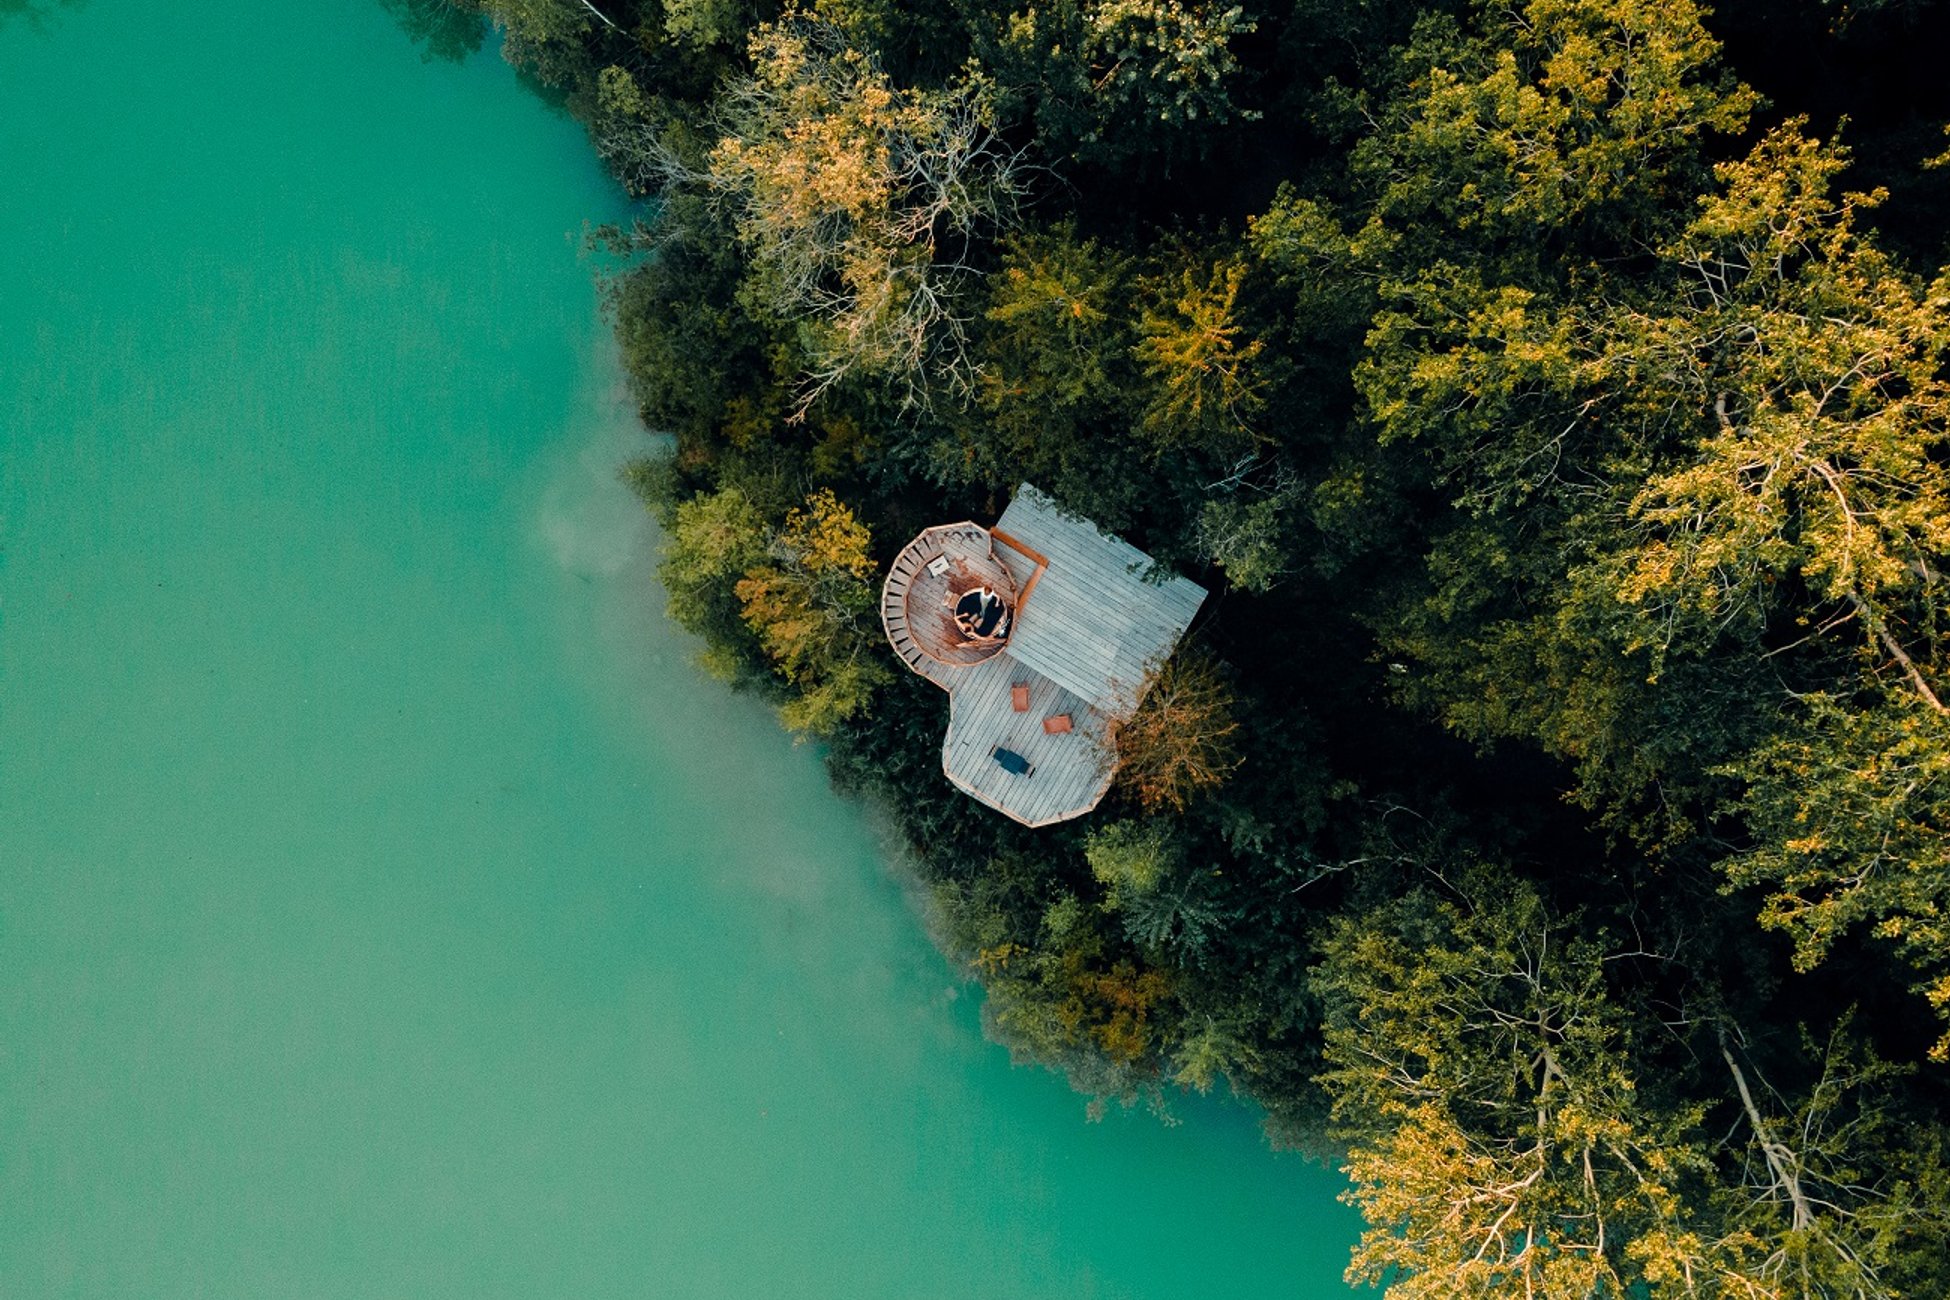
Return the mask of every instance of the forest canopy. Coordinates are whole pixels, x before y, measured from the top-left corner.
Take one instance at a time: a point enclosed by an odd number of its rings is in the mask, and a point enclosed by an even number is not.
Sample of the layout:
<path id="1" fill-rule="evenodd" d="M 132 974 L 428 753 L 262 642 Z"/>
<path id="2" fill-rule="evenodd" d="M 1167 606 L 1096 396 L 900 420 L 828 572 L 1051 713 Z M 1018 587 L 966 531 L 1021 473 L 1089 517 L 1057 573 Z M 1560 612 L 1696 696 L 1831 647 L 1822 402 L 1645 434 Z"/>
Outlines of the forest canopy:
<path id="1" fill-rule="evenodd" d="M 722 676 L 776 699 L 785 725 L 822 741 L 837 779 L 888 807 L 931 891 L 943 946 L 985 983 L 991 1030 L 1018 1055 L 1062 1070 L 1101 1107 L 1225 1085 L 1263 1106 L 1273 1140 L 1331 1154 L 1369 1225 L 1348 1272 L 1396 1297 L 1937 1297 L 1950 1293 L 1950 306 L 1949 6 L 1939 0 L 1657 0 L 1062 0 L 1036 5 L 948 0 L 388 0 L 434 56 L 476 48 L 492 22 L 508 58 L 587 123 L 596 149 L 643 206 L 607 292 L 645 422 L 671 444 L 627 475 L 665 525 L 669 604 Z M 1094 815 L 1038 832 L 976 810 L 939 776 L 946 696 L 900 668 L 871 613 L 891 553 L 927 524 L 992 516 L 1028 480 L 1214 592 L 1136 718 L 1118 787 Z"/>

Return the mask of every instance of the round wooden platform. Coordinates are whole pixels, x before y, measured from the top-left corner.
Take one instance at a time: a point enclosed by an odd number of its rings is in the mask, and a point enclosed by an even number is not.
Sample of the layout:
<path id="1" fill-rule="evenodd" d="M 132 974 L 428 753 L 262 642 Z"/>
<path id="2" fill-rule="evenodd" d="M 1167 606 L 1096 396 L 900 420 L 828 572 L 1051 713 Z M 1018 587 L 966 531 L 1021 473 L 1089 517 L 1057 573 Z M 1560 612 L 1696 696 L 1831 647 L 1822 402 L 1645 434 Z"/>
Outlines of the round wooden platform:
<path id="1" fill-rule="evenodd" d="M 986 587 L 1001 595 L 1013 612 L 1018 599 L 1014 580 L 1008 569 L 997 559 L 989 533 L 978 525 L 966 522 L 927 529 L 906 546 L 894 560 L 884 585 L 880 605 L 883 626 L 896 651 L 916 671 L 934 678 L 930 665 L 965 668 L 983 662 L 1002 650 L 1007 636 L 971 642 L 956 624 L 951 611 L 955 599 L 972 588 Z"/>

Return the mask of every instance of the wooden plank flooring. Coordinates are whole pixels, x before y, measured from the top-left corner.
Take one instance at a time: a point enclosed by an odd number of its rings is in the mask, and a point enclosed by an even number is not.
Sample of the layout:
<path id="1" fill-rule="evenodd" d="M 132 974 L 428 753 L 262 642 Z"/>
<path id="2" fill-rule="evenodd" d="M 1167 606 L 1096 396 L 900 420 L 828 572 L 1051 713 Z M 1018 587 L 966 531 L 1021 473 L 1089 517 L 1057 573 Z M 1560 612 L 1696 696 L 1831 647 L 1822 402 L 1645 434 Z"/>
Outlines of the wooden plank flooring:
<path id="1" fill-rule="evenodd" d="M 943 746 L 943 768 L 950 780 L 981 802 L 1033 827 L 1085 814 L 1100 801 L 1111 776 L 1105 731 L 1106 719 L 1087 702 L 1005 655 L 958 673 L 952 690 L 949 728 Z M 1033 764 L 1029 776 L 1010 774 L 993 760 L 993 751 L 998 746 L 1015 751 Z M 1072 715 L 1074 731 L 1054 735 L 1044 732 L 1043 719 L 1060 712 Z M 1018 682 L 1029 686 L 1029 710 L 1018 713 L 1012 708 L 1011 687 Z"/>
<path id="2" fill-rule="evenodd" d="M 996 645 L 967 645 L 955 628 L 945 600 L 952 582 L 979 582 L 999 589 L 1012 603 L 1017 587 L 1013 571 L 997 557 L 986 530 L 967 522 L 927 529 L 898 554 L 883 584 L 879 609 L 885 632 L 900 658 L 913 670 L 948 689 L 956 668 L 980 662 L 1000 652 Z M 940 557 L 948 558 L 952 567 L 942 575 L 930 574 L 928 564 Z"/>

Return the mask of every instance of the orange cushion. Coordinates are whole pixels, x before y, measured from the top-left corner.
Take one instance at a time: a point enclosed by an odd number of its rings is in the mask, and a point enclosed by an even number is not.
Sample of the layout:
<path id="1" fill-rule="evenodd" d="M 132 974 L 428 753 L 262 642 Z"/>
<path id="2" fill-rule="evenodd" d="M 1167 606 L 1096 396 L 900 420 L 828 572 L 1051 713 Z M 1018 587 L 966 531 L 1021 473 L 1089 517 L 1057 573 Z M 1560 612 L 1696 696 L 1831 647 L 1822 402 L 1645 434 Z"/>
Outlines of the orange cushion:
<path id="1" fill-rule="evenodd" d="M 1071 715 L 1065 714 L 1058 714 L 1047 717 L 1043 720 L 1043 728 L 1047 734 L 1058 734 L 1071 732 L 1073 727 Z"/>
<path id="2" fill-rule="evenodd" d="M 1011 690 L 1012 707 L 1015 712 L 1026 712 L 1029 707 L 1029 687 L 1025 684 L 1013 684 Z"/>

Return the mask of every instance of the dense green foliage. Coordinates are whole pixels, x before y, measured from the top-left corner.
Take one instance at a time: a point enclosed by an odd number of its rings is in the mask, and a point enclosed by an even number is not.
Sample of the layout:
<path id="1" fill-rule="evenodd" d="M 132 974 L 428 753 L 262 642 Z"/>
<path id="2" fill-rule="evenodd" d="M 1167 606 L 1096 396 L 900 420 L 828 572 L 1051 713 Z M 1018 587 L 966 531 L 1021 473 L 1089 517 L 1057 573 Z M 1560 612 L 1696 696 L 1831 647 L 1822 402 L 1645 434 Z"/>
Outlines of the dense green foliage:
<path id="1" fill-rule="evenodd" d="M 984 979 L 997 1036 L 1103 1099 L 1154 1101 L 1223 1080 L 1265 1106 L 1275 1138 L 1343 1152 L 1369 1231 L 1349 1272 L 1401 1296 L 1939 1296 L 1950 1292 L 1950 642 L 1950 233 L 1942 207 L 1945 5 L 1734 4 L 1715 15 L 1686 0 L 1062 0 L 1045 6 L 843 0 L 787 11 L 768 0 L 485 0 L 511 58 L 588 120 L 598 149 L 654 214 L 613 241 L 638 255 L 611 302 L 646 420 L 674 445 L 631 475 L 667 525 L 670 604 L 724 675 L 777 695 L 787 724 L 823 738 L 839 778 L 889 804 L 935 894 L 944 943 Z M 1039 833 L 978 812 L 938 777 L 945 697 L 896 663 L 871 618 L 876 567 L 924 524 L 991 515 L 1027 479 L 1215 590 L 1200 623 L 1130 726 L 1125 779 L 1096 815 Z M 394 1 L 439 49 L 465 48 L 474 7 Z"/>

